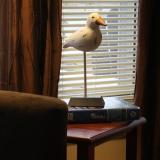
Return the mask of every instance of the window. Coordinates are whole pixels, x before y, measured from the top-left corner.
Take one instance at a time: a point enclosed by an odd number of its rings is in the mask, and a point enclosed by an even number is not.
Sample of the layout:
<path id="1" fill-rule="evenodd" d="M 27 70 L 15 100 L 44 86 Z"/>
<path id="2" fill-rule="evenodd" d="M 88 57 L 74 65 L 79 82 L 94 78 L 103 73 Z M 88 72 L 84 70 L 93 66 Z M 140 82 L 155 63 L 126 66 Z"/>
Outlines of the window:
<path id="1" fill-rule="evenodd" d="M 97 12 L 101 14 L 107 21 L 107 27 L 100 27 L 102 34 L 102 41 L 100 46 L 95 50 L 91 52 L 87 52 L 87 97 L 104 96 L 120 96 L 126 99 L 131 99 L 133 98 L 135 83 L 135 66 L 137 46 L 137 34 L 138 30 L 137 26 L 138 12 L 138 0 L 86 0 L 63 0 L 62 9 L 62 40 L 66 37 L 71 33 L 84 26 L 88 15 L 93 12 Z M 63 99 L 73 97 L 84 97 L 84 91 L 83 58 L 83 52 L 72 48 L 65 48 L 62 52 L 62 60 L 60 77 L 58 97 Z"/>

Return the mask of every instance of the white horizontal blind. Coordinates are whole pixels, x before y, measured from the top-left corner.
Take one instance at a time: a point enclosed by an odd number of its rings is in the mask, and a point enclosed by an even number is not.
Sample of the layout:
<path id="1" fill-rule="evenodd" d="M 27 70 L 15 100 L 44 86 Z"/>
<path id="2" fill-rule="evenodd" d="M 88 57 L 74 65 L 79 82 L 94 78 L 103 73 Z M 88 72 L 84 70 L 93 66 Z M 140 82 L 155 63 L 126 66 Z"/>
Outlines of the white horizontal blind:
<path id="1" fill-rule="evenodd" d="M 64 43 L 64 38 L 73 32 L 79 29 L 85 25 L 88 14 L 94 12 L 98 12 L 104 17 L 107 22 L 108 27 L 100 27 L 102 34 L 102 42 L 100 46 L 96 50 L 91 52 L 87 52 L 87 92 L 88 97 L 103 96 L 121 96 L 128 99 L 133 98 L 135 82 L 135 65 L 137 46 L 137 32 L 138 4 L 138 0 L 71 0 L 63 0 L 62 9 L 62 38 Z M 59 86 L 59 91 L 58 96 L 63 99 L 73 97 L 83 97 L 84 95 L 83 54 L 84 53 L 73 48 L 67 48 L 62 50 L 62 59 L 60 79 Z"/>

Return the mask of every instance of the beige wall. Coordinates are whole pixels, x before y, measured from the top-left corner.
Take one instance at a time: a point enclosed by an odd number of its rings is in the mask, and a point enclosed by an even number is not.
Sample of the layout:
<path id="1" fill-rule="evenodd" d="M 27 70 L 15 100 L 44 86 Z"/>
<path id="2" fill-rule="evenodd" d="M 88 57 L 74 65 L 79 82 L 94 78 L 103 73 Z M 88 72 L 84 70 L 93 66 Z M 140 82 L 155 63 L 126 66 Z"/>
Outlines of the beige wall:
<path id="1" fill-rule="evenodd" d="M 113 140 L 102 144 L 96 147 L 95 152 L 95 160 L 108 160 L 106 159 L 111 160 L 125 160 L 126 144 L 126 140 L 124 139 L 120 139 L 118 140 Z M 76 145 L 72 144 L 68 144 L 67 149 L 67 160 L 76 160 L 76 147 L 77 149 Z"/>

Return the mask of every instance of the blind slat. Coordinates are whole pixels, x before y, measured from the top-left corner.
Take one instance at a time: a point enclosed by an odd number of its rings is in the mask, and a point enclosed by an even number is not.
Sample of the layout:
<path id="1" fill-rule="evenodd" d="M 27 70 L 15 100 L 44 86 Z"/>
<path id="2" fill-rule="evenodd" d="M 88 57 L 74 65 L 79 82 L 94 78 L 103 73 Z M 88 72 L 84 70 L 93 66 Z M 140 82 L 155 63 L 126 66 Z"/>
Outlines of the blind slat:
<path id="1" fill-rule="evenodd" d="M 95 56 L 95 61 L 93 58 L 89 58 L 87 59 L 87 63 L 92 63 L 97 62 L 101 63 L 99 62 L 106 63 L 113 62 L 117 64 L 118 67 L 118 61 L 123 60 L 129 60 L 133 62 L 135 59 L 134 55 L 133 57 L 122 57 L 108 58 L 96 58 Z M 76 62 L 78 66 L 78 63 L 82 63 L 83 61 L 83 59 L 76 58 L 78 59 L 62 59 L 62 63 L 68 64 L 66 63 L 73 64 L 74 64 L 74 67 Z"/>
<path id="2" fill-rule="evenodd" d="M 126 32 L 137 32 L 137 29 L 106 29 L 108 30 L 105 29 L 100 30 L 103 32 L 101 33 L 105 32 L 109 33 L 107 32 L 123 32 L 121 31 Z M 73 32 L 77 30 L 75 30 L 70 27 L 67 28 L 63 29 L 62 28 L 62 32 L 68 33 L 72 33 Z"/>
<path id="3" fill-rule="evenodd" d="M 134 22 L 134 24 L 132 23 L 124 23 L 120 22 L 122 23 L 108 23 L 107 22 L 108 26 L 112 26 L 112 27 L 117 26 L 121 27 L 119 26 L 126 26 L 124 27 L 131 26 L 136 26 L 137 24 L 137 22 Z M 77 23 L 73 24 L 62 23 L 62 27 L 84 27 L 85 23 L 85 22 L 81 24 L 75 24 Z"/>
<path id="4" fill-rule="evenodd" d="M 109 85 L 106 87 L 103 86 L 95 88 L 95 86 L 88 86 L 88 92 L 96 91 L 102 93 L 106 91 L 111 92 L 117 92 L 119 90 L 130 90 L 132 89 L 133 91 L 134 84 L 129 84 L 125 85 L 115 85 L 109 86 Z M 83 88 L 80 86 L 79 88 L 75 87 L 75 88 L 73 87 L 63 88 L 63 90 L 59 89 L 59 93 L 67 93 L 71 92 L 74 93 L 78 93 L 83 92 Z"/>
<path id="5" fill-rule="evenodd" d="M 137 37 L 137 34 L 110 34 L 102 36 L 105 38 L 103 39 L 107 39 L 106 40 L 110 38 L 114 38 L 117 37 L 115 38 L 128 37 Z M 66 35 L 65 37 L 63 36 L 61 37 L 66 38 Z"/>
<path id="6" fill-rule="evenodd" d="M 135 63 L 134 62 L 130 63 L 132 62 L 127 62 L 125 63 L 109 63 L 105 64 L 107 63 L 95 64 L 87 64 L 87 68 L 92 68 L 96 67 L 99 68 L 97 67 L 101 68 L 99 67 L 103 68 L 104 66 L 107 67 L 115 67 L 126 66 L 135 65 Z M 83 65 L 76 65 L 78 66 L 72 65 L 63 65 L 62 64 L 61 69 L 72 69 L 73 67 L 79 69 L 79 68 L 83 68 Z"/>
<path id="7" fill-rule="evenodd" d="M 103 50 L 112 49 L 116 49 L 129 48 L 135 48 L 138 46 L 134 45 L 123 45 L 111 46 L 107 46 L 101 45 L 101 47 L 99 47 L 99 50 Z M 72 48 L 67 48 L 69 49 L 65 49 L 68 50 L 75 50 Z"/>
<path id="8" fill-rule="evenodd" d="M 97 92 L 97 93 L 96 97 L 100 97 L 101 96 L 105 97 L 116 96 L 127 99 L 133 99 L 134 95 L 133 94 L 134 90 L 133 89 L 131 90 L 119 90 L 115 92 L 111 91 L 113 92 L 107 91 L 107 93 L 105 92 Z M 76 93 L 72 94 L 71 93 L 64 96 L 64 94 L 59 94 L 59 96 L 63 99 L 69 99 L 71 97 L 82 97 L 85 95 L 83 94 L 85 93 L 81 92 L 77 94 Z M 88 97 L 95 97 L 95 96 L 94 92 L 88 92 Z"/>
<path id="9" fill-rule="evenodd" d="M 96 74 L 94 73 L 99 74 L 97 73 L 102 74 L 112 74 L 113 72 L 117 72 L 121 73 L 124 72 L 122 73 L 127 72 L 125 73 L 133 72 L 131 73 L 135 72 L 135 68 L 134 70 L 133 67 L 131 68 L 120 68 L 114 69 L 116 68 L 112 69 L 114 68 L 108 69 L 104 69 L 93 71 L 94 70 L 90 71 L 92 70 L 87 70 L 87 74 Z M 82 74 L 83 76 L 83 69 L 82 67 L 81 71 L 75 71 L 77 70 L 70 71 L 66 70 L 68 71 L 61 70 L 61 74 L 66 75 L 77 75 Z"/>
<path id="10" fill-rule="evenodd" d="M 138 7 L 136 6 L 129 6 L 123 5 L 125 6 L 121 5 L 120 6 L 116 5 L 115 6 L 113 5 L 114 6 L 104 5 L 100 6 L 99 4 L 98 8 L 101 9 L 105 9 L 103 8 L 108 9 L 138 9 Z M 78 5 L 66 6 L 68 5 L 63 5 L 63 8 L 66 9 L 74 9 L 72 8 L 77 9 L 86 9 L 86 8 L 86 7 L 82 5 L 83 6 Z M 97 5 L 93 6 L 91 5 L 90 4 L 87 8 L 88 9 L 97 9 Z"/>
<path id="11" fill-rule="evenodd" d="M 108 17 L 108 19 L 107 17 L 108 21 L 119 20 L 137 20 L 137 18 L 135 17 Z M 78 17 L 74 18 L 76 17 L 62 17 L 62 20 L 73 21 L 80 21 L 78 22 L 82 21 L 86 21 L 86 18 L 82 18 Z"/>
<path id="12" fill-rule="evenodd" d="M 71 14 L 70 10 L 66 10 L 62 12 L 62 16 L 69 16 L 67 15 L 72 16 L 70 15 L 74 16 L 73 15 L 79 16 L 82 15 L 86 17 L 87 15 L 91 13 L 91 11 L 87 11 L 87 10 L 82 13 L 82 11 L 77 9 L 78 10 L 73 10 Z M 108 16 L 113 15 L 118 15 L 116 14 L 121 15 L 128 15 L 128 16 L 137 14 L 139 12 L 135 11 L 111 11 L 107 12 L 107 14 Z M 106 11 L 100 11 L 98 12 L 102 15 L 105 15 L 106 13 Z"/>
<path id="13" fill-rule="evenodd" d="M 120 55 L 124 55 L 124 56 L 128 55 L 132 56 L 135 55 L 135 51 L 109 51 L 111 52 L 106 51 L 102 52 L 104 51 L 98 52 L 99 51 L 95 51 L 93 52 L 89 52 L 88 51 L 87 56 L 95 56 L 95 54 L 99 55 L 100 56 L 106 56 L 108 58 L 107 56 L 111 56 L 110 57 L 117 55 L 116 56 Z M 61 59 L 65 58 L 69 57 L 67 58 L 74 57 L 81 57 L 83 56 L 83 52 L 79 51 L 74 51 L 76 50 L 68 52 L 67 51 L 63 52 L 63 58 Z"/>
<path id="14" fill-rule="evenodd" d="M 133 83 L 132 84 L 134 83 L 134 79 L 121 79 L 111 78 L 111 80 L 106 80 L 108 81 L 104 80 L 102 82 L 102 78 L 100 82 L 100 80 L 89 81 L 88 79 L 87 84 L 89 87 L 90 85 L 97 86 L 102 86 L 102 84 L 104 88 L 106 84 L 106 86 L 110 84 L 111 84 L 115 85 L 113 84 L 117 85 L 115 84 L 122 84 L 120 85 L 125 84 L 129 84 Z M 71 87 L 75 87 L 75 86 L 77 87 L 81 85 L 82 87 L 83 85 L 83 80 L 78 80 L 80 81 L 75 81 L 71 83 L 72 82 L 68 83 L 63 83 L 58 86 L 62 87 L 60 86 Z"/>

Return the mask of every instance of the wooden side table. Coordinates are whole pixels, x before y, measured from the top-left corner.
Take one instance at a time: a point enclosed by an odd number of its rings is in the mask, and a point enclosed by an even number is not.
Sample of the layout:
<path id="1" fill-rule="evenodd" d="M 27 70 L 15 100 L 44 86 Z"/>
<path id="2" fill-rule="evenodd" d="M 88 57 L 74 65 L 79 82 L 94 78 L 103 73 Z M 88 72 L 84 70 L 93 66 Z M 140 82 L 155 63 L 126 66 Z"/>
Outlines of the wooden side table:
<path id="1" fill-rule="evenodd" d="M 140 119 L 129 122 L 108 123 L 104 123 L 84 124 L 70 124 L 68 125 L 67 136 L 67 142 L 77 144 L 77 160 L 94 160 L 94 156 L 95 146 L 99 145 L 105 142 L 118 137 L 126 137 L 126 160 L 136 160 L 137 154 L 137 128 L 142 125 L 146 122 L 146 118 L 142 117 Z"/>

